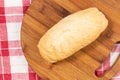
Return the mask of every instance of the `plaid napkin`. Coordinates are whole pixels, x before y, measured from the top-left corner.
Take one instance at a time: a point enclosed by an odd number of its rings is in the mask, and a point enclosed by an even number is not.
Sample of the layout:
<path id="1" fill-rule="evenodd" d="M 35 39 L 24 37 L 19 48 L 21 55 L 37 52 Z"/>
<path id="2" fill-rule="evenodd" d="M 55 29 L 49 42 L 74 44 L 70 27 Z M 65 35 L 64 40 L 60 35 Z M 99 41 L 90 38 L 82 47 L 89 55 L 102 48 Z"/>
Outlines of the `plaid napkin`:
<path id="1" fill-rule="evenodd" d="M 31 0 L 0 0 L 0 80 L 41 80 L 41 78 L 37 77 L 37 75 L 32 71 L 28 65 L 28 63 L 27 63 L 22 51 L 20 40 L 20 36 L 21 24 L 23 16 L 23 15 L 31 2 L 29 1 Z"/>

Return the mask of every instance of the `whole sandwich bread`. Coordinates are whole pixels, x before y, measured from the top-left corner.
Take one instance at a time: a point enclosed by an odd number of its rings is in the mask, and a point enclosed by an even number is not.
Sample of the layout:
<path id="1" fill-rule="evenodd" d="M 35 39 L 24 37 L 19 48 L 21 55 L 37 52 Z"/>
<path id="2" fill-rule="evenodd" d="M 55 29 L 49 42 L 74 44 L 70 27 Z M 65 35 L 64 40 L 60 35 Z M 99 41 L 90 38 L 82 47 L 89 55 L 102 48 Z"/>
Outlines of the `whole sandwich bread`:
<path id="1" fill-rule="evenodd" d="M 50 29 L 46 32 L 40 40 L 38 46 L 40 53 L 41 56 L 46 60 L 51 63 L 55 63 L 56 62 L 64 59 L 72 55 L 79 50 L 84 47 L 88 45 L 92 42 L 96 40 L 101 33 L 105 30 L 108 24 L 108 20 L 106 18 L 103 13 L 96 8 L 92 7 L 94 8 L 90 8 L 83 10 L 79 11 L 70 15 L 66 17 L 61 20 Z"/>

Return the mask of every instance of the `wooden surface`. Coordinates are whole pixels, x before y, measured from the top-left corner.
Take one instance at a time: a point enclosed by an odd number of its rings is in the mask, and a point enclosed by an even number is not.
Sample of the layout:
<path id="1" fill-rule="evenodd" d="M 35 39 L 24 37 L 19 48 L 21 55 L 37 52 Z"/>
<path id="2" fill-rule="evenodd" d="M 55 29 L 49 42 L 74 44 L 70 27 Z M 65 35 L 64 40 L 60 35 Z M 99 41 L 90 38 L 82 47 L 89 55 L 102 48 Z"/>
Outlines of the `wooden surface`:
<path id="1" fill-rule="evenodd" d="M 94 72 L 95 70 L 108 55 L 112 48 L 115 42 L 120 40 L 120 0 L 33 0 L 31 5 L 27 11 L 23 21 L 22 28 L 21 37 L 22 41 L 22 45 L 25 56 L 28 62 L 33 69 L 38 75 L 42 77 L 43 80 L 109 80 L 114 74 L 120 70 L 120 59 L 119 59 L 109 72 L 108 72 L 103 76 L 99 78 L 94 75 Z M 77 53 L 70 57 L 65 60 L 62 61 L 55 64 L 49 64 L 43 60 L 39 54 L 39 52 L 37 46 L 39 39 L 43 36 L 45 32 L 49 29 L 61 19 L 66 16 L 79 10 L 85 9 L 89 7 L 96 7 L 104 13 L 109 20 L 109 25 L 107 29 L 101 35 L 98 39 L 88 46 L 77 52 Z"/>

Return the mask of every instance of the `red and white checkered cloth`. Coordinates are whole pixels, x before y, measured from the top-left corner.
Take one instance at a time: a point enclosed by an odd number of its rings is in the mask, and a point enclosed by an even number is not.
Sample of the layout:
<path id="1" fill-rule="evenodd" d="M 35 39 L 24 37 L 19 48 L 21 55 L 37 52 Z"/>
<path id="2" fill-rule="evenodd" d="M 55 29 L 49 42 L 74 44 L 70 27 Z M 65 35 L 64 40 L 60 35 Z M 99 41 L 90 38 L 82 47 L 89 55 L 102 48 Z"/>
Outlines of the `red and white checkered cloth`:
<path id="1" fill-rule="evenodd" d="M 111 68 L 115 63 L 119 57 L 120 55 L 120 42 L 116 42 L 112 50 L 109 55 L 103 62 L 96 70 L 95 72 L 96 76 L 101 76 L 106 72 L 110 70 Z"/>
<path id="2" fill-rule="evenodd" d="M 31 2 L 29 1 L 31 0 L 0 0 L 0 80 L 41 80 L 41 78 L 40 78 L 32 71 L 28 65 L 28 63 L 26 61 L 21 48 L 20 37 L 21 24 L 23 16 L 23 15 Z"/>

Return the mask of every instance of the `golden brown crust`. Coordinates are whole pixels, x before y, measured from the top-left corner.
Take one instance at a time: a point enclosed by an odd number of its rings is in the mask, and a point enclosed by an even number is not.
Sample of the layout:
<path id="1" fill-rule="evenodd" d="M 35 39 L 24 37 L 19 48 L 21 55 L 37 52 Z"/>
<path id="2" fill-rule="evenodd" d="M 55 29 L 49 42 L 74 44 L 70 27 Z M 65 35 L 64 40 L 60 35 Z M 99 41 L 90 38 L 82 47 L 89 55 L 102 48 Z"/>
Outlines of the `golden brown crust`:
<path id="1" fill-rule="evenodd" d="M 45 34 L 40 40 L 38 46 L 40 53 L 43 58 L 49 62 L 53 63 L 64 59 L 70 56 L 82 48 L 86 46 L 95 40 L 106 28 L 108 24 L 108 20 L 107 20 L 102 12 L 101 12 L 96 8 L 87 8 L 89 9 L 82 10 L 68 16 L 61 20 L 56 24 L 49 30 L 45 33 Z"/>

